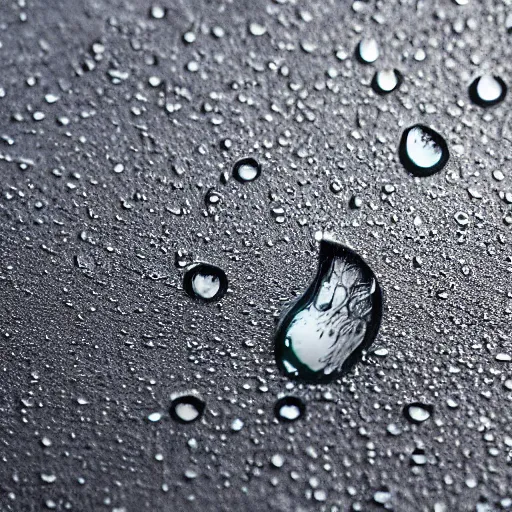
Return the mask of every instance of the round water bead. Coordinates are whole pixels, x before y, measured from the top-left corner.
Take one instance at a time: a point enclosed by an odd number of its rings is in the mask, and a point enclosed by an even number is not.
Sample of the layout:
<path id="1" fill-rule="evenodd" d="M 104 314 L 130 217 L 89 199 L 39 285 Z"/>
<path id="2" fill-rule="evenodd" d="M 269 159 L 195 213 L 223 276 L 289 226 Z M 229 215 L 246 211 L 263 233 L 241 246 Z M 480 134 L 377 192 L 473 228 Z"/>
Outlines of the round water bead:
<path id="1" fill-rule="evenodd" d="M 170 412 L 171 418 L 178 422 L 185 424 L 194 422 L 200 418 L 204 412 L 205 406 L 205 402 L 197 396 L 193 395 L 180 395 L 172 400 L 170 408 Z"/>
<path id="2" fill-rule="evenodd" d="M 188 268 L 185 274 L 183 282 L 183 288 L 190 297 L 199 299 L 207 302 L 219 300 L 224 296 L 227 290 L 228 284 L 227 278 L 225 273 L 220 267 L 205 263 L 197 263 Z"/>
<path id="3" fill-rule="evenodd" d="M 297 420 L 304 415 L 305 411 L 305 405 L 303 401 L 299 398 L 294 396 L 286 396 L 279 399 L 276 403 L 274 407 L 274 412 L 277 419 L 284 422 L 292 422 Z"/>
<path id="4" fill-rule="evenodd" d="M 253 158 L 249 157 L 240 160 L 235 163 L 233 170 L 233 177 L 238 181 L 242 183 L 251 182 L 255 180 L 260 176 L 261 172 L 261 167 L 257 160 Z"/>
<path id="5" fill-rule="evenodd" d="M 497 104 L 503 101 L 507 93 L 507 87 L 504 81 L 500 77 L 484 74 L 473 81 L 469 88 L 469 96 L 473 103 L 483 107 L 489 107 Z"/>
<path id="6" fill-rule="evenodd" d="M 402 164 L 411 174 L 420 177 L 424 177 L 432 175 L 440 171 L 445 166 L 449 159 L 449 152 L 447 144 L 443 137 L 437 132 L 426 126 L 418 124 L 407 128 L 403 133 L 399 145 L 399 157 Z"/>
<path id="7" fill-rule="evenodd" d="M 418 424 L 423 423 L 431 417 L 433 411 L 433 407 L 431 405 L 423 404 L 419 402 L 415 402 L 405 406 L 403 410 L 404 415 L 410 422 Z"/>
<path id="8" fill-rule="evenodd" d="M 403 80 L 402 75 L 398 70 L 394 69 L 384 69 L 376 72 L 374 76 L 371 84 L 374 91 L 380 95 L 384 95 L 389 93 L 399 88 Z"/>

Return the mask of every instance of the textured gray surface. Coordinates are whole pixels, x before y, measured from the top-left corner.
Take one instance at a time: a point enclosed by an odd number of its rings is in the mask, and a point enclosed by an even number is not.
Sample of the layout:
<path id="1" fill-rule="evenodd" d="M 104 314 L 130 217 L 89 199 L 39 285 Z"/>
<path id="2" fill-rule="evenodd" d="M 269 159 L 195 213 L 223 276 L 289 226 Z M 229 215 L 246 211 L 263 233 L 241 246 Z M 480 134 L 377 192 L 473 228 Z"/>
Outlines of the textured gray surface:
<path id="1" fill-rule="evenodd" d="M 152 19 L 143 1 L 19 0 L 0 4 L 0 189 L 1 378 L 0 383 L 0 511 L 74 510 L 79 511 L 239 511 L 380 510 L 381 491 L 390 490 L 387 508 L 399 511 L 485 511 L 511 508 L 511 364 L 498 354 L 512 354 L 510 334 L 511 297 L 510 207 L 499 196 L 511 189 L 510 99 L 488 111 L 469 104 L 467 86 L 485 70 L 511 81 L 511 36 L 505 27 L 510 1 L 411 1 L 361 2 L 325 1 L 161 2 L 167 9 L 164 19 Z M 286 302 L 304 291 L 317 266 L 314 232 L 328 230 L 366 257 L 386 293 L 386 311 L 376 347 L 387 348 L 387 357 L 372 355 L 341 382 L 320 387 L 292 385 L 276 371 L 272 339 L 276 318 Z M 418 122 L 430 125 L 446 138 L 452 157 L 444 171 L 421 180 L 408 175 L 398 161 L 397 144 L 404 128 Z M 175 266 L 175 251 L 188 251 L 187 261 L 200 259 L 223 267 L 231 290 L 219 304 L 197 303 L 181 290 L 183 270 Z M 167 414 L 171 393 L 195 388 L 207 402 L 204 418 L 191 425 L 177 425 Z M 302 396 L 308 408 L 304 417 L 292 426 L 275 422 L 273 404 L 283 392 Z M 262 176 L 250 185 L 220 180 L 238 158 L 254 155 L 262 164 Z M 375 69 L 394 66 L 405 75 L 401 89 L 380 98 L 369 88 Z M 353 52 L 362 36 L 376 37 L 382 54 L 373 67 L 357 63 Z M 404 405 L 418 401 L 434 406 L 432 418 L 412 426 L 402 414 Z M 212 186 L 222 197 L 221 205 L 207 209 L 203 199 Z M 418 447 L 426 453 L 426 465 L 413 465 L 411 455 Z M 165 411 L 161 421 L 149 424 L 148 413 Z M 364 200 L 361 209 L 348 208 L 354 194 Z M 276 223 L 276 207 L 285 209 L 284 223 Z M 245 423 L 238 433 L 230 429 L 236 417 Z M 280 469 L 271 463 L 277 453 L 285 459 Z M 192 44 L 182 41 L 188 30 L 197 36 Z M 54 104 L 44 100 L 48 93 L 60 97 Z M 395 187 L 389 195 L 381 190 L 386 183 Z M 153 88 L 149 77 L 159 77 L 161 84 Z"/>

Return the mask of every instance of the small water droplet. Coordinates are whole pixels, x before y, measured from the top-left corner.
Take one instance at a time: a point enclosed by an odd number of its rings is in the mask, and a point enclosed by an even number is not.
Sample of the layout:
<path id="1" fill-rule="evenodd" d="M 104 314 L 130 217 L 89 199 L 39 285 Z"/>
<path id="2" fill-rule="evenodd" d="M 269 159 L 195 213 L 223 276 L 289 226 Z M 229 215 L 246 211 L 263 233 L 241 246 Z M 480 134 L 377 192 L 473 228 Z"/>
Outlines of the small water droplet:
<path id="1" fill-rule="evenodd" d="M 159 422 L 162 417 L 162 413 L 158 412 L 154 412 L 150 414 L 149 414 L 147 418 L 150 422 Z"/>
<path id="2" fill-rule="evenodd" d="M 158 5 L 153 5 L 150 10 L 150 16 L 154 19 L 162 19 L 166 16 L 166 11 L 162 6 Z"/>
<path id="3" fill-rule="evenodd" d="M 431 405 L 423 404 L 418 402 L 414 402 L 405 406 L 403 411 L 406 418 L 413 423 L 419 424 L 424 422 L 430 418 L 434 409 Z"/>
<path id="4" fill-rule="evenodd" d="M 305 412 L 305 405 L 303 401 L 299 398 L 294 396 L 285 396 L 277 401 L 275 405 L 274 410 L 276 416 L 278 420 L 286 422 L 292 422 L 298 420 Z"/>
<path id="5" fill-rule="evenodd" d="M 412 174 L 419 177 L 424 177 L 432 175 L 440 171 L 445 166 L 449 159 L 449 151 L 446 142 L 442 136 L 430 128 L 420 124 L 409 127 L 405 130 L 402 135 L 399 146 L 399 155 L 402 165 Z"/>
<path id="6" fill-rule="evenodd" d="M 497 104 L 504 100 L 507 93 L 507 87 L 504 81 L 500 77 L 484 74 L 473 81 L 469 88 L 469 96 L 474 103 L 482 107 L 489 107 Z"/>
<path id="7" fill-rule="evenodd" d="M 352 250 L 330 239 L 323 239 L 320 243 L 319 265 L 316 277 L 304 294 L 283 312 L 275 336 L 275 353 L 278 366 L 288 377 L 313 382 L 328 382 L 348 371 L 375 339 L 379 328 L 382 311 L 382 293 L 375 276 L 367 264 Z"/>
<path id="8" fill-rule="evenodd" d="M 183 282 L 183 288 L 190 297 L 194 298 L 198 298 L 207 302 L 221 299 L 225 294 L 227 290 L 228 284 L 227 278 L 225 272 L 219 267 L 205 263 L 197 263 L 188 268 L 185 274 Z"/>
<path id="9" fill-rule="evenodd" d="M 378 45 L 376 40 L 372 38 L 364 38 L 359 42 L 356 55 L 361 62 L 365 64 L 370 64 L 374 62 L 378 59 L 379 55 L 379 50 Z"/>
<path id="10" fill-rule="evenodd" d="M 242 183 L 250 182 L 256 180 L 260 176 L 261 172 L 261 167 L 257 160 L 249 157 L 240 160 L 235 163 L 233 170 L 233 177 L 238 181 Z"/>
<path id="11" fill-rule="evenodd" d="M 214 206 L 219 205 L 222 199 L 222 195 L 217 192 L 216 190 L 212 189 L 210 189 L 207 193 L 205 197 L 205 202 L 207 206 Z"/>
<path id="12" fill-rule="evenodd" d="M 251 35 L 259 37 L 260 36 L 264 35 L 267 31 L 266 27 L 263 25 L 256 22 L 251 22 L 249 25 L 249 31 Z"/>
<path id="13" fill-rule="evenodd" d="M 272 465 L 276 468 L 281 468 L 284 464 L 285 460 L 283 456 L 279 454 L 274 454 L 271 459 L 271 461 Z"/>
<path id="14" fill-rule="evenodd" d="M 231 430 L 235 432 L 239 432 L 243 427 L 244 426 L 244 422 L 241 419 L 237 418 L 231 422 Z"/>
<path id="15" fill-rule="evenodd" d="M 372 83 L 372 87 L 375 92 L 382 95 L 388 94 L 396 89 L 401 85 L 402 81 L 402 74 L 398 70 L 392 69 L 387 69 L 385 70 L 381 70 L 376 72 L 373 78 Z"/>
<path id="16" fill-rule="evenodd" d="M 204 412 L 205 406 L 205 402 L 197 396 L 193 395 L 180 395 L 172 400 L 170 408 L 170 414 L 173 420 L 186 424 L 193 422 L 199 419 Z"/>

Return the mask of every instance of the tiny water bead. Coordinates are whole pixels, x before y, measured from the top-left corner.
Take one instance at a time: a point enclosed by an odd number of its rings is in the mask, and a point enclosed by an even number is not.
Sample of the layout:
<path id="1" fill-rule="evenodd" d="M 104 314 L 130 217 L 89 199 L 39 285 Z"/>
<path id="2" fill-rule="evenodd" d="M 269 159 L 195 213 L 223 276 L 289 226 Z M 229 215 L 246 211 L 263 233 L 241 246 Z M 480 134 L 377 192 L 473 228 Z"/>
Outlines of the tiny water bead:
<path id="1" fill-rule="evenodd" d="M 378 45 L 376 40 L 372 38 L 363 38 L 359 43 L 357 47 L 356 55 L 359 61 L 365 64 L 370 64 L 374 62 L 378 59 L 379 55 L 379 50 Z"/>
<path id="2" fill-rule="evenodd" d="M 414 402 L 405 406 L 403 411 L 404 415 L 410 422 L 418 424 L 423 423 L 431 417 L 434 408 L 430 405 L 424 404 L 418 402 Z"/>
<path id="3" fill-rule="evenodd" d="M 261 167 L 259 163 L 256 159 L 252 158 L 245 158 L 236 162 L 233 169 L 233 177 L 238 181 L 242 183 L 251 182 L 255 180 L 260 176 L 261 172 Z"/>
<path id="4" fill-rule="evenodd" d="M 371 84 L 374 91 L 379 94 L 382 95 L 388 94 L 400 87 L 403 79 L 401 74 L 398 70 L 392 69 L 388 69 L 382 70 L 376 72 L 374 76 Z"/>
<path id="5" fill-rule="evenodd" d="M 472 102 L 482 107 L 489 107 L 497 104 L 503 101 L 507 93 L 507 87 L 504 81 L 500 77 L 484 74 L 473 81 L 469 88 L 469 95 Z"/>
<path id="6" fill-rule="evenodd" d="M 197 396 L 193 395 L 180 395 L 172 400 L 170 408 L 170 414 L 172 419 L 178 422 L 185 424 L 193 422 L 199 419 L 203 415 L 205 407 L 205 402 Z"/>
<path id="7" fill-rule="evenodd" d="M 183 282 L 183 287 L 185 291 L 190 297 L 200 299 L 207 302 L 219 300 L 225 295 L 228 285 L 228 281 L 225 273 L 220 267 L 205 263 L 197 263 L 188 268 L 185 274 Z"/>
<path id="8" fill-rule="evenodd" d="M 281 371 L 290 378 L 311 382 L 329 382 L 350 370 L 374 340 L 378 332 L 382 313 L 382 292 L 375 276 L 370 268 L 357 253 L 340 243 L 325 238 L 320 241 L 319 263 L 317 273 L 313 281 L 304 294 L 295 301 L 282 313 L 275 336 L 275 354 L 277 364 Z"/>
<path id="9" fill-rule="evenodd" d="M 205 196 L 205 204 L 208 206 L 215 206 L 220 204 L 222 200 L 222 195 L 218 193 L 215 189 L 209 189 Z"/>
<path id="10" fill-rule="evenodd" d="M 449 152 L 447 144 L 443 137 L 438 133 L 432 129 L 426 126 L 418 124 L 407 128 L 403 133 L 399 145 L 399 157 L 402 164 L 409 172 L 415 176 L 422 177 L 430 176 L 440 171 L 445 166 L 449 159 Z"/>
<path id="11" fill-rule="evenodd" d="M 278 420 L 285 422 L 292 422 L 297 420 L 304 415 L 305 411 L 305 405 L 303 401 L 299 398 L 294 396 L 285 396 L 278 400 L 275 405 L 274 410 L 275 415 Z"/>

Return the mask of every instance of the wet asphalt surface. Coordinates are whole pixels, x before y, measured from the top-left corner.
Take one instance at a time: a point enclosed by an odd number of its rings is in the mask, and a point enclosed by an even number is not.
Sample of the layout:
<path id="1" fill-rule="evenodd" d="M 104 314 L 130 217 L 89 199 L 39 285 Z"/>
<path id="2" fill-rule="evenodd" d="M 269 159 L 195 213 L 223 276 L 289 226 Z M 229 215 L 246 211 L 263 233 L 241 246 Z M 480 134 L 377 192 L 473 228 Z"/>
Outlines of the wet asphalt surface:
<path id="1" fill-rule="evenodd" d="M 0 510 L 22 512 L 52 510 L 131 512 L 150 511 L 378 511 L 488 512 L 512 509 L 512 369 L 511 312 L 512 97 L 487 110 L 471 102 L 467 90 L 474 79 L 487 71 L 512 85 L 510 1 L 361 1 L 164 1 L 153 5 L 133 0 L 19 0 L 0 4 Z M 316 232 L 328 232 L 357 251 L 373 269 L 386 295 L 382 327 L 366 358 L 341 380 L 321 385 L 294 383 L 280 373 L 274 359 L 273 337 L 278 316 L 287 302 L 301 294 L 312 280 L 317 264 Z M 428 178 L 413 177 L 400 163 L 397 147 L 404 129 L 420 122 L 442 134 L 451 152 L 446 167 Z M 226 295 L 218 302 L 202 302 L 188 296 L 181 286 L 186 266 L 200 260 L 224 269 L 229 283 Z M 185 392 L 195 393 L 205 403 L 204 415 L 194 423 L 180 424 L 168 412 L 174 395 Z M 301 398 L 305 414 L 292 424 L 275 419 L 275 402 L 286 394 Z M 399 88 L 386 96 L 376 94 L 371 86 L 375 70 L 397 68 L 404 78 Z M 262 174 L 250 184 L 232 179 L 233 164 L 246 156 L 258 160 Z M 360 63 L 353 53 L 362 37 L 375 37 L 381 55 L 371 66 Z M 403 408 L 422 403 L 431 416 L 416 424 Z M 158 422 L 147 418 L 160 411 Z"/>

